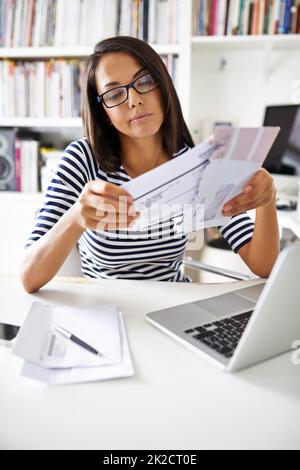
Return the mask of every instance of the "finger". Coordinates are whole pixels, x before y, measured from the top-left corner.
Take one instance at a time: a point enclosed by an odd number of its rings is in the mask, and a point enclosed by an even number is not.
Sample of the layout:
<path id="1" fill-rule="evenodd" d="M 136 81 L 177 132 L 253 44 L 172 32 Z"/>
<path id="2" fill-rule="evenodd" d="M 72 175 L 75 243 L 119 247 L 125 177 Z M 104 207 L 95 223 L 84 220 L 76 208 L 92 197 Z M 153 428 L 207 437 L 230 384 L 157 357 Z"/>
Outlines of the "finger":
<path id="1" fill-rule="evenodd" d="M 230 205 L 229 206 L 227 202 L 222 211 L 223 215 L 227 215 L 226 216 L 242 212 L 243 211 L 247 208 L 247 210 L 255 208 L 265 197 L 263 193 L 262 195 L 255 195 L 255 197 L 243 196 L 236 198 L 236 200 L 232 200 Z"/>
<path id="2" fill-rule="evenodd" d="M 139 217 L 140 213 L 138 212 L 134 212 L 134 213 L 130 215 L 127 213 L 118 213 L 115 211 L 111 211 L 111 212 L 103 210 L 96 211 L 96 213 L 94 209 L 90 209 L 84 213 L 85 220 L 92 221 L 100 221 L 103 219 L 110 222 L 117 223 L 121 222 L 122 223 L 126 225 L 127 221 L 131 221 L 138 217 Z"/>
<path id="3" fill-rule="evenodd" d="M 227 214 L 225 215 L 230 215 L 243 212 L 243 211 L 253 209 L 259 206 L 260 204 L 264 199 L 264 197 L 260 197 L 262 196 L 249 200 L 246 200 L 243 202 L 239 204 L 233 205 L 231 210 L 227 210 Z"/>
<path id="4" fill-rule="evenodd" d="M 97 230 L 112 231 L 114 231 L 120 229 L 125 229 L 129 227 L 130 225 L 137 217 L 129 217 L 125 220 L 119 219 L 121 218 L 112 219 L 108 217 L 102 219 L 96 224 Z"/>
<path id="5" fill-rule="evenodd" d="M 268 173 L 268 171 L 263 168 L 260 168 L 254 175 L 249 182 L 244 185 L 243 191 L 247 193 L 248 192 L 263 184 L 264 181 L 265 183 L 266 184 L 273 184 L 273 180 L 272 176 Z"/>
<path id="6" fill-rule="evenodd" d="M 272 188 L 272 182 L 270 185 L 270 183 L 258 189 L 257 187 L 252 189 L 248 190 L 246 194 L 242 193 L 236 197 L 226 202 L 223 208 L 224 213 L 225 212 L 229 212 L 235 209 L 240 206 L 247 204 L 254 206 L 257 201 L 259 201 L 259 199 L 264 198 L 264 194 L 268 193 Z"/>
<path id="7" fill-rule="evenodd" d="M 89 187 L 92 192 L 99 195 L 115 200 L 119 201 L 119 198 L 124 198 L 123 201 L 126 201 L 128 205 L 132 204 L 133 202 L 133 197 L 124 189 L 120 186 L 111 183 L 98 181 L 91 181 Z"/>
<path id="8" fill-rule="evenodd" d="M 105 217 L 100 219 L 93 217 L 89 218 L 85 225 L 87 229 L 98 231 L 105 231 L 109 230 L 114 231 L 120 228 L 126 228 L 138 217 L 129 217 L 125 220 L 123 220 L 123 221 L 118 218 L 111 218 L 108 216 Z"/>
<path id="9" fill-rule="evenodd" d="M 228 216 L 232 216 L 240 214 L 263 206 L 268 204 L 269 203 L 269 199 L 267 198 L 260 198 L 256 201 L 251 203 L 241 205 L 233 209 L 232 210 L 230 213 L 226 214 Z"/>
<path id="10" fill-rule="evenodd" d="M 104 197 L 105 196 L 97 196 L 92 193 L 86 200 L 86 204 L 90 207 L 95 211 L 95 210 L 101 214 L 102 211 L 121 213 L 127 213 L 130 208 L 131 213 L 136 212 L 132 206 L 128 206 L 126 201 L 122 201 L 122 197 L 119 201 Z"/>
<path id="11" fill-rule="evenodd" d="M 257 199 L 256 197 L 251 197 L 241 194 L 243 195 L 238 196 L 235 198 L 227 202 L 226 203 L 223 207 L 222 211 L 223 215 L 225 215 L 229 214 L 233 211 L 236 210 L 241 207 L 247 205 L 255 204 L 255 203 Z"/>
<path id="12" fill-rule="evenodd" d="M 127 215 L 132 216 L 136 215 L 138 213 L 135 208 L 134 206 L 129 206 L 121 201 L 118 202 L 114 201 L 115 202 L 107 200 L 109 199 L 104 199 L 104 200 L 100 206 L 96 209 L 96 213 L 99 214 L 103 214 L 103 211 L 104 212 Z"/>

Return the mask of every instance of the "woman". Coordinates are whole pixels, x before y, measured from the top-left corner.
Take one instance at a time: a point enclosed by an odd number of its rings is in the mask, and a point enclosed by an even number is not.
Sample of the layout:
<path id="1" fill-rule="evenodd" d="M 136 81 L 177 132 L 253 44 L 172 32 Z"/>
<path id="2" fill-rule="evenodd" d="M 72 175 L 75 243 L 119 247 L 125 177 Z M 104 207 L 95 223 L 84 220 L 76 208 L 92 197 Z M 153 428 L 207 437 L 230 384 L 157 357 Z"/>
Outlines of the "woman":
<path id="1" fill-rule="evenodd" d="M 122 187 L 123 183 L 152 169 L 183 153 L 194 144 L 183 118 L 180 104 L 170 77 L 159 55 L 147 43 L 132 37 L 114 37 L 102 41 L 96 45 L 94 53 L 88 58 L 83 89 L 83 120 L 86 137 L 73 142 L 66 148 L 45 196 L 44 203 L 26 247 L 26 252 L 21 268 L 21 278 L 26 292 L 35 292 L 54 277 L 77 242 L 79 246 L 83 274 L 87 277 L 100 278 L 147 279 L 190 282 L 189 278 L 182 273 L 182 261 L 188 238 L 182 234 L 179 238 L 171 220 L 163 221 L 155 227 L 155 233 L 143 231 L 137 234 L 127 229 L 138 215 L 135 211 L 131 197 Z M 260 170 L 245 188 L 243 193 L 225 205 L 224 214 L 228 216 L 228 223 L 219 229 L 234 251 L 238 253 L 255 274 L 268 277 L 279 251 L 279 241 L 275 202 L 275 191 L 271 176 L 264 170 Z M 255 227 L 245 211 L 256 207 Z"/>

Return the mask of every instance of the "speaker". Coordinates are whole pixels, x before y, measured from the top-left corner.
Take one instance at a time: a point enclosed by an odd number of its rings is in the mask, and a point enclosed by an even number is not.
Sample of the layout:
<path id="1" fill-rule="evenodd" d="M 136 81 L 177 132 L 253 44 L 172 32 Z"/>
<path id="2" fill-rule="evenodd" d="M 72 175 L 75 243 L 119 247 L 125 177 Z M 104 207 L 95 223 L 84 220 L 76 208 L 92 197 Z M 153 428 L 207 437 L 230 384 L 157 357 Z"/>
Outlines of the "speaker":
<path id="1" fill-rule="evenodd" d="M 0 129 L 0 191 L 17 191 L 16 159 L 15 158 L 15 149 L 16 129 Z"/>

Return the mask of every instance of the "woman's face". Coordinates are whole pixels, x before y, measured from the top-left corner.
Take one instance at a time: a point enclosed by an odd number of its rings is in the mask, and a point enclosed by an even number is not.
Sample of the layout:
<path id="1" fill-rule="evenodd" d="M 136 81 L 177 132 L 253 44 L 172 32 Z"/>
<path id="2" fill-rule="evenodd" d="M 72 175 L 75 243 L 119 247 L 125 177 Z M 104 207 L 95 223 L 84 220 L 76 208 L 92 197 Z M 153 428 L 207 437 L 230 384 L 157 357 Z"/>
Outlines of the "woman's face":
<path id="1" fill-rule="evenodd" d="M 154 135 L 158 133 L 162 124 L 164 119 L 161 96 L 159 87 L 145 94 L 140 94 L 131 87 L 128 91 L 128 100 L 121 104 L 112 108 L 108 108 L 100 102 L 99 106 L 103 106 L 112 124 L 120 133 L 132 138 L 146 138 Z M 97 67 L 95 75 L 98 94 L 100 95 L 120 85 L 125 85 L 142 76 L 148 71 L 132 56 L 126 53 L 120 52 L 115 52 L 103 55 Z M 149 116 L 136 120 L 131 119 L 139 113 L 149 113 Z"/>

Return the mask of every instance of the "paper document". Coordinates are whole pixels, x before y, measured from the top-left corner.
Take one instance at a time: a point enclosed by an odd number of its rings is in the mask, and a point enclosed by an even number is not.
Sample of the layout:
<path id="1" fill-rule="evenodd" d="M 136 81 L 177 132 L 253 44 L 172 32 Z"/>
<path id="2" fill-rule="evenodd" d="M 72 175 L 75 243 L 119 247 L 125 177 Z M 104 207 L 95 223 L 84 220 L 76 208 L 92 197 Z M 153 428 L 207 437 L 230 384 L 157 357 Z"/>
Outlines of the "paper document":
<path id="1" fill-rule="evenodd" d="M 44 367 L 62 368 L 73 367 L 89 367 L 120 362 L 121 356 L 121 349 L 118 312 L 115 305 L 101 305 L 100 309 L 94 308 L 63 307 L 49 306 L 34 302 L 19 333 L 13 350 L 14 354 L 18 355 L 31 362 Z M 102 353 L 103 357 L 96 356 L 80 346 L 64 337 L 53 329 L 55 323 L 68 330 Z"/>
<path id="2" fill-rule="evenodd" d="M 50 306 L 34 301 L 20 330 L 12 352 L 16 355 L 24 359 L 23 375 L 50 383 L 69 383 L 123 376 L 133 375 L 133 369 L 127 343 L 126 334 L 122 315 L 118 310 L 116 305 L 110 304 L 105 304 L 95 307 Z M 59 333 L 54 329 L 54 325 L 59 325 L 101 353 L 102 357 L 97 356 Z"/>
<path id="3" fill-rule="evenodd" d="M 134 371 L 128 344 L 123 316 L 120 312 L 118 313 L 119 319 L 122 351 L 121 360 L 119 363 L 97 367 L 85 367 L 57 369 L 41 367 L 26 361 L 25 360 L 21 374 L 26 377 L 38 380 L 51 385 L 60 385 L 94 381 L 105 380 L 116 378 L 130 377 L 134 375 Z"/>
<path id="4" fill-rule="evenodd" d="M 136 231 L 143 230 L 168 219 L 174 219 L 176 230 L 182 232 L 191 232 L 205 228 L 224 224 L 229 219 L 222 215 L 221 211 L 223 206 L 227 201 L 241 193 L 243 187 L 251 178 L 262 164 L 268 153 L 280 129 L 276 127 L 248 128 L 217 127 L 214 136 L 213 140 L 203 142 L 179 156 L 140 176 L 122 185 L 134 198 L 134 207 L 142 214 L 128 230 Z"/>

